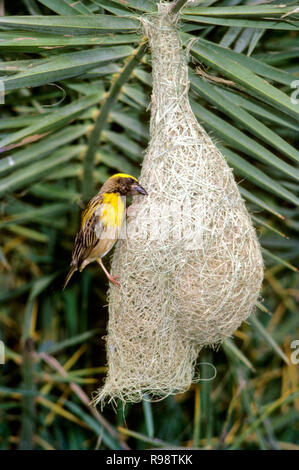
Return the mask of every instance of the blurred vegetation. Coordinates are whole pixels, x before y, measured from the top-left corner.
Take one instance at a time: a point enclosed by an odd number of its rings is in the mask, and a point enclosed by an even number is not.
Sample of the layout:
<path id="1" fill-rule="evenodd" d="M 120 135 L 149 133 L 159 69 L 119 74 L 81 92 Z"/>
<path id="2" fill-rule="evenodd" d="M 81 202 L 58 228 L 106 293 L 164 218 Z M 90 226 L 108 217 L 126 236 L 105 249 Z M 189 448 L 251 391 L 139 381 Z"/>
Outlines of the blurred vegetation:
<path id="1" fill-rule="evenodd" d="M 104 408 L 103 412 L 88 406 L 92 393 L 103 381 L 106 372 L 105 337 L 107 321 L 106 279 L 98 266 L 90 266 L 74 277 L 67 291 L 61 291 L 83 202 L 114 172 L 127 172 L 138 176 L 148 137 L 151 72 L 149 51 L 143 47 L 137 17 L 156 10 L 153 0 L 86 0 L 21 0 L 12 3 L 0 0 L 0 29 L 1 73 L 6 92 L 0 120 L 1 144 L 0 175 L 1 214 L 0 255 L 0 338 L 5 344 L 5 364 L 0 366 L 0 449 L 97 449 L 195 447 L 210 449 L 299 449 L 299 410 L 298 367 L 289 360 L 292 340 L 299 339 L 296 305 L 299 295 L 297 268 L 299 251 L 298 190 L 298 154 L 295 140 L 298 135 L 299 105 L 291 103 L 292 83 L 298 76 L 298 17 L 295 2 L 255 2 L 235 0 L 205 0 L 184 8 L 180 22 L 181 37 L 189 56 L 191 85 L 190 98 L 196 116 L 216 141 L 234 171 L 241 192 L 250 210 L 262 244 L 266 268 L 263 295 L 256 314 L 216 351 L 204 350 L 200 356 L 198 367 L 203 378 L 212 372 L 199 362 L 212 362 L 218 371 L 213 381 L 201 381 L 185 393 L 159 402 Z"/>

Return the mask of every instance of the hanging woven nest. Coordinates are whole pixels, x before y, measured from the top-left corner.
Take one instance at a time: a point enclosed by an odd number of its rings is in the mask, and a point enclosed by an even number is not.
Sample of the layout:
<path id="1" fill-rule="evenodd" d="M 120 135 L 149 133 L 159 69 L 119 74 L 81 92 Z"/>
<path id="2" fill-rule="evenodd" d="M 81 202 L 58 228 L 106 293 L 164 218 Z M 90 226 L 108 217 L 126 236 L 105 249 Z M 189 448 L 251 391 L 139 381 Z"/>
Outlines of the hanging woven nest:
<path id="1" fill-rule="evenodd" d="M 161 3 L 157 14 L 140 19 L 151 48 L 153 83 L 149 145 L 143 163 L 140 181 L 150 196 L 134 200 L 134 214 L 128 218 L 125 238 L 119 241 L 113 257 L 112 271 L 120 276 L 120 289 L 111 286 L 109 294 L 109 318 L 107 342 L 108 372 L 104 386 L 98 393 L 94 403 L 119 398 L 123 401 L 138 402 L 145 396 L 158 399 L 187 389 L 194 379 L 195 362 L 199 351 L 205 345 L 217 345 L 232 334 L 252 312 L 260 291 L 263 277 L 263 262 L 256 234 L 232 173 L 223 156 L 197 121 L 191 109 L 188 97 L 189 85 L 187 65 L 176 27 L 177 17 L 169 12 L 170 5 Z"/>

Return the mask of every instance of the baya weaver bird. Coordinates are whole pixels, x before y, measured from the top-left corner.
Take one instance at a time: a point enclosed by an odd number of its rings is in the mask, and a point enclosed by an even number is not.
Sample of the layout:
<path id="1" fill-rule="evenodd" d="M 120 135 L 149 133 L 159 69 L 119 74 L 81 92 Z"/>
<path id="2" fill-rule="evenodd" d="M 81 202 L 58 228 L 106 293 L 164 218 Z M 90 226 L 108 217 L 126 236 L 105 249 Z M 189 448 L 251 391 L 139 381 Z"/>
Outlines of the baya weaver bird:
<path id="1" fill-rule="evenodd" d="M 107 277 L 114 285 L 119 286 L 118 276 L 113 276 L 108 272 L 103 263 L 102 259 L 112 248 L 119 237 L 126 212 L 126 196 L 137 195 L 147 195 L 147 193 L 135 177 L 122 173 L 118 173 L 109 178 L 101 188 L 97 195 L 90 200 L 82 214 L 80 228 L 75 238 L 69 272 L 66 278 L 63 288 L 64 289 L 67 285 L 74 272 L 78 270 L 81 272 L 89 263 L 96 261 L 100 264 Z"/>

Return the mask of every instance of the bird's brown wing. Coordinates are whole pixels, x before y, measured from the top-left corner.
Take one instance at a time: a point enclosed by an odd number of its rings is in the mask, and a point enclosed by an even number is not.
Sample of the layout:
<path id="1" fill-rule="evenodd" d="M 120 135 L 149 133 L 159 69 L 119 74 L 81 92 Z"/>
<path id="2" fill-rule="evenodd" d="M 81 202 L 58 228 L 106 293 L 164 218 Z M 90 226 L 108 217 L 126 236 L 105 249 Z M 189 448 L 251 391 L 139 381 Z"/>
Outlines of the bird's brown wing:
<path id="1" fill-rule="evenodd" d="M 81 227 L 79 231 L 76 236 L 73 249 L 72 256 L 72 260 L 71 264 L 79 268 L 81 264 L 89 255 L 98 242 L 101 235 L 102 230 L 104 229 L 104 225 L 101 221 L 101 214 L 100 209 L 101 203 L 101 199 L 97 196 L 91 200 L 82 215 Z"/>

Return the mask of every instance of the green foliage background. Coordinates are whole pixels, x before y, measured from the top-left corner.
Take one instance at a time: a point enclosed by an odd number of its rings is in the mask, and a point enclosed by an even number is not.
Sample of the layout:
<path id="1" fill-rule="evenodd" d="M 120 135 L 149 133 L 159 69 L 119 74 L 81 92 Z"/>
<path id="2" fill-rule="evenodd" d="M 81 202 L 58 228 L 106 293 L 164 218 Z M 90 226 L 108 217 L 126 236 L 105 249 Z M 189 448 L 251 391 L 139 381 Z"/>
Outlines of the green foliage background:
<path id="1" fill-rule="evenodd" d="M 106 369 L 104 336 L 107 322 L 106 279 L 95 265 L 75 277 L 65 293 L 61 288 L 83 204 L 110 175 L 117 171 L 138 175 L 147 143 L 151 86 L 150 53 L 143 44 L 138 17 L 157 10 L 153 0 L 24 0 L 7 4 L 0 0 L 0 25 L 1 79 L 6 91 L 0 122 L 1 135 L 0 184 L 1 207 L 0 290 L 0 338 L 5 343 L 6 361 L 0 368 L 0 449 L 104 449 L 173 447 L 177 446 L 222 449 L 299 449 L 298 419 L 299 415 L 298 367 L 290 360 L 292 340 L 299 338 L 296 304 L 299 294 L 296 264 L 299 252 L 298 231 L 298 154 L 295 141 L 298 134 L 299 104 L 291 103 L 290 94 L 295 92 L 294 80 L 299 79 L 298 9 L 293 1 L 258 3 L 237 0 L 201 1 L 183 8 L 180 21 L 181 38 L 189 56 L 191 88 L 190 99 L 197 118 L 214 138 L 231 166 L 255 222 L 262 246 L 266 266 L 263 299 L 257 306 L 257 314 L 216 352 L 206 350 L 200 355 L 198 368 L 204 378 L 212 372 L 199 362 L 212 362 L 218 371 L 214 381 L 201 381 L 185 393 L 159 402 L 105 408 L 102 413 L 89 406 L 90 395 L 102 383 Z"/>

